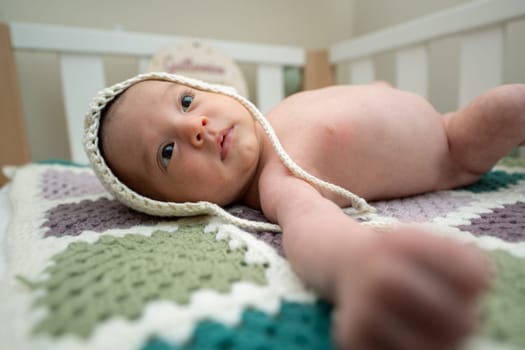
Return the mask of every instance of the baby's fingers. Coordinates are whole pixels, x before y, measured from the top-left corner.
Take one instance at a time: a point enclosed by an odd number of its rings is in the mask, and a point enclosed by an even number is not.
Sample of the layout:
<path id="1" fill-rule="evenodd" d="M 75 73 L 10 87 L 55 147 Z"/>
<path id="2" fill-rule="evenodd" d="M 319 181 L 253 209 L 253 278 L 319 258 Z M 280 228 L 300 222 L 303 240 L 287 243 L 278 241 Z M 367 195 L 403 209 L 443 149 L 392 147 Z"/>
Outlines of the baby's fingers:
<path id="1" fill-rule="evenodd" d="M 421 332 L 414 329 L 411 325 L 405 324 L 385 313 L 375 319 L 375 323 L 376 334 L 367 341 L 367 349 L 382 350 L 453 350 L 455 343 L 451 341 L 447 343 L 442 339 L 434 339 Z"/>
<path id="2" fill-rule="evenodd" d="M 359 315 L 359 312 L 351 312 L 345 315 L 341 312 L 337 320 L 337 340 L 340 349 L 381 350 L 419 350 L 423 349 L 428 350 L 439 350 L 419 333 L 413 331 L 408 327 L 393 318 L 387 313 L 377 311 L 364 315 Z"/>
<path id="3" fill-rule="evenodd" d="M 433 344 L 448 344 L 462 338 L 472 331 L 476 323 L 476 305 L 474 301 L 461 295 L 428 272 L 416 265 L 401 262 L 391 265 L 393 281 L 389 284 L 392 286 L 376 298 L 383 307 L 383 313 L 387 313 L 405 327 L 411 329 L 414 333 L 419 334 L 428 339 L 434 339 Z"/>
<path id="4" fill-rule="evenodd" d="M 479 249 L 452 241 L 452 240 L 426 234 L 409 227 L 403 235 L 405 239 L 400 239 L 394 240 L 394 244 L 399 245 L 398 249 L 409 250 L 413 258 L 417 260 L 422 267 L 427 269 L 429 273 L 433 274 L 438 278 L 442 280 L 442 283 L 447 284 L 463 297 L 470 298 L 477 296 L 480 292 L 488 286 L 490 277 L 488 260 Z"/>
<path id="5" fill-rule="evenodd" d="M 351 344 L 354 349 L 441 349 L 449 350 L 471 331 L 475 323 L 474 305 L 450 290 L 437 279 L 419 266 L 403 259 L 376 259 L 368 267 L 367 278 L 361 281 L 360 288 L 353 288 L 342 303 L 337 325 L 338 339 L 344 344 Z"/>

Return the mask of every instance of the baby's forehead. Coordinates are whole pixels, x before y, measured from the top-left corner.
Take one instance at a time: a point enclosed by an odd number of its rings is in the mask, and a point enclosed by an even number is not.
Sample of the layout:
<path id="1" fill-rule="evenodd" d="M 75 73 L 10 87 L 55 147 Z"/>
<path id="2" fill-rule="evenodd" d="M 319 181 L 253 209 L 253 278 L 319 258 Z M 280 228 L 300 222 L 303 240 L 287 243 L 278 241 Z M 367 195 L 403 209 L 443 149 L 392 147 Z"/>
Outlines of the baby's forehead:
<path id="1" fill-rule="evenodd" d="M 126 94 L 143 93 L 144 90 L 160 90 L 168 88 L 174 86 L 172 87 L 182 86 L 182 84 L 176 83 L 171 81 L 151 79 L 147 79 L 149 80 L 144 80 L 136 83 L 127 88 L 122 94 Z"/>
<path id="2" fill-rule="evenodd" d="M 142 114 L 147 113 L 162 103 L 171 92 L 189 88 L 189 85 L 172 81 L 157 79 L 148 79 L 134 83 L 114 98 L 109 104 L 104 115 L 105 124 L 108 124 L 108 120 L 119 120 L 119 122 L 128 122 L 130 115 Z"/>
<path id="3" fill-rule="evenodd" d="M 127 106 L 130 102 L 141 103 L 145 102 L 149 100 L 155 100 L 160 98 L 168 89 L 177 87 L 182 85 L 177 83 L 168 81 L 160 80 L 145 80 L 136 83 L 132 85 L 125 90 L 115 99 L 116 105 Z M 127 104 L 126 101 L 129 101 Z"/>
<path id="4" fill-rule="evenodd" d="M 117 98 L 124 97 L 124 99 L 131 96 L 130 101 L 138 101 L 157 100 L 161 98 L 171 91 L 177 91 L 183 89 L 191 89 L 200 90 L 198 89 L 182 83 L 164 80 L 148 79 L 136 83 L 132 85 L 120 94 Z"/>

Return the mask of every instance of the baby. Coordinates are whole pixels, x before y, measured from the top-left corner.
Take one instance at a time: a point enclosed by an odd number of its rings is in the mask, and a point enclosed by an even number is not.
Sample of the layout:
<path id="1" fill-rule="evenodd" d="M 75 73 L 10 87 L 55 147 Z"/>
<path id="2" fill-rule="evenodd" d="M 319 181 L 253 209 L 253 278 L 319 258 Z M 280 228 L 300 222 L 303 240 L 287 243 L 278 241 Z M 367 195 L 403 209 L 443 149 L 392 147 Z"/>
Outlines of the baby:
<path id="1" fill-rule="evenodd" d="M 358 212 L 371 209 L 364 200 L 389 199 L 471 184 L 515 147 L 525 143 L 525 85 L 502 86 L 486 92 L 466 107 L 455 112 L 441 115 L 419 96 L 381 84 L 354 86 L 336 86 L 295 94 L 285 99 L 264 117 L 252 104 L 228 89 L 169 74 L 151 73 L 133 78 L 100 92 L 86 118 L 85 147 L 96 173 L 108 189 L 123 202 L 137 209 L 156 215 L 214 213 L 229 218 L 219 207 L 238 202 L 260 210 L 282 229 L 284 250 L 297 275 L 337 306 L 334 334 L 341 349 L 454 349 L 476 326 L 476 301 L 488 284 L 489 272 L 483 256 L 474 248 L 421 232 L 414 226 L 392 228 L 388 234 L 379 234 L 370 227 L 358 223 L 343 212 L 342 207 L 353 206 Z"/>

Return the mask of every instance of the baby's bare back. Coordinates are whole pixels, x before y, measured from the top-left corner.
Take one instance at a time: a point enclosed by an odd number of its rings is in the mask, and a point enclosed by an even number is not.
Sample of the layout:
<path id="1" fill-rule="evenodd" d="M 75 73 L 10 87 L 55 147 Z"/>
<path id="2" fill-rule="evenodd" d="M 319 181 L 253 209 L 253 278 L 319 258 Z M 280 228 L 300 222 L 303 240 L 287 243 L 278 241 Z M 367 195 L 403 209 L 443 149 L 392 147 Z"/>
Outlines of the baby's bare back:
<path id="1" fill-rule="evenodd" d="M 269 113 L 268 117 L 284 147 L 293 159 L 306 170 L 323 179 L 340 185 L 369 200 L 406 196 L 450 186 L 453 166 L 449 158 L 448 143 L 442 116 L 427 102 L 419 96 L 384 86 L 367 85 L 363 86 L 338 86 L 296 94 L 286 99 Z M 343 202 L 338 198 L 338 205 L 349 205 Z"/>

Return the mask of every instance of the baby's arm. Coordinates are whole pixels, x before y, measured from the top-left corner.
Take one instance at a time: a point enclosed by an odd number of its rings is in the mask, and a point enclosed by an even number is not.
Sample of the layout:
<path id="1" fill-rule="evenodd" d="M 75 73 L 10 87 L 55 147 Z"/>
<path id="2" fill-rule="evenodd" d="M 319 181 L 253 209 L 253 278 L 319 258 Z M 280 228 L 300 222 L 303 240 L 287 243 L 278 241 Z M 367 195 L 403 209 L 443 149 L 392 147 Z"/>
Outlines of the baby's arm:
<path id="1" fill-rule="evenodd" d="M 335 328 L 337 340 L 342 348 L 363 349 L 389 348 L 402 349 L 450 349 L 475 326 L 475 300 L 487 282 L 487 268 L 479 253 L 468 247 L 455 244 L 448 240 L 428 235 L 413 228 L 382 234 L 377 233 L 357 223 L 344 214 L 336 205 L 320 196 L 310 185 L 291 175 L 262 176 L 260 185 L 262 205 L 266 215 L 280 224 L 283 229 L 283 243 L 286 254 L 293 268 L 307 283 L 336 304 L 337 314 Z"/>

